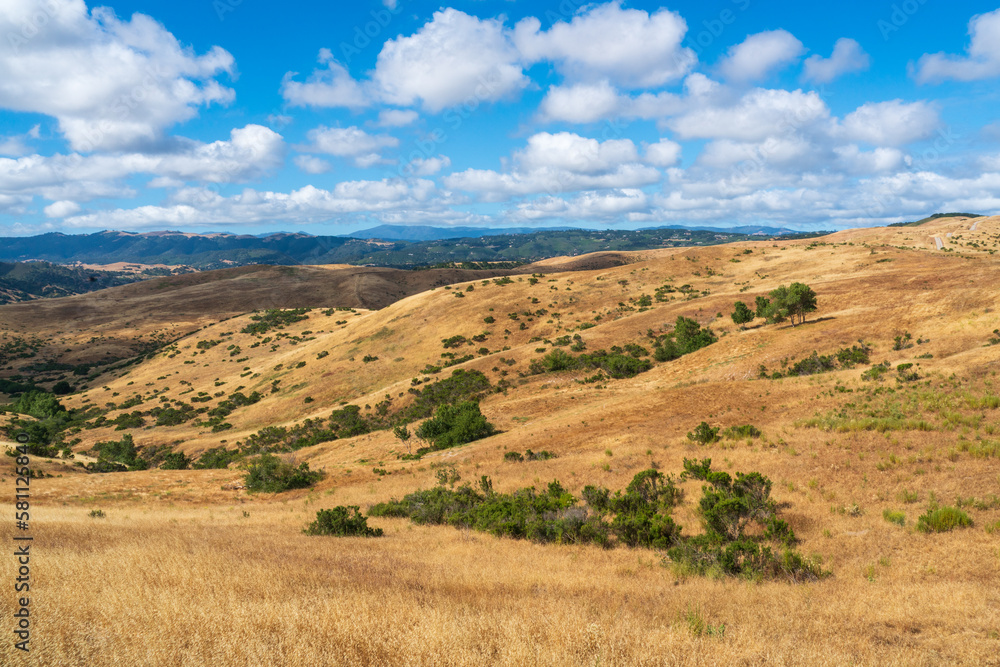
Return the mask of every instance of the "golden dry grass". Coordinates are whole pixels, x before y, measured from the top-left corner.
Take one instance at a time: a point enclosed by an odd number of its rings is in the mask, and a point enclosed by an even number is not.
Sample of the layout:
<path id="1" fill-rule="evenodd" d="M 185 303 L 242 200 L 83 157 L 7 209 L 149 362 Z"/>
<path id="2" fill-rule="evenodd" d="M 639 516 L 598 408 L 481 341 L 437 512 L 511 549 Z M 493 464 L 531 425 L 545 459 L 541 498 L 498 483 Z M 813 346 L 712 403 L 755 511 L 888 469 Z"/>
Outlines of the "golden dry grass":
<path id="1" fill-rule="evenodd" d="M 943 503 L 1000 495 L 998 458 L 974 456 L 972 447 L 1000 440 L 1000 409 L 967 407 L 962 396 L 997 395 L 1000 347 L 985 345 L 990 331 L 1000 326 L 1000 262 L 983 249 L 956 244 L 996 238 L 1000 219 L 989 218 L 970 233 L 965 220 L 939 220 L 919 228 L 852 230 L 825 239 L 637 253 L 623 266 L 552 273 L 533 286 L 525 280 L 503 287 L 479 283 L 461 299 L 443 288 L 416 294 L 376 312 L 317 314 L 285 330 L 314 332 L 314 341 L 249 351 L 253 338 L 233 335 L 251 359 L 236 364 L 221 345 L 193 357 L 195 341 L 238 330 L 246 317 L 215 324 L 180 342 L 174 360 L 161 355 L 67 402 L 121 401 L 133 391 L 168 385 L 173 398 L 190 385 L 195 391 L 264 387 L 280 377 L 284 389 L 232 415 L 234 431 L 213 435 L 190 425 L 134 431 L 138 444 L 174 443 L 191 454 L 267 425 L 327 414 L 344 399 L 362 405 L 404 392 L 421 367 L 439 357 L 442 337 L 490 329 L 489 350 L 512 349 L 466 363 L 497 380 L 496 356 L 517 358 L 508 379 L 539 355 L 534 348 L 601 314 L 596 327 L 581 332 L 590 350 L 635 340 L 685 314 L 725 335 L 708 348 L 601 389 L 573 382 L 582 374 L 541 375 L 483 401 L 483 410 L 504 433 L 416 462 L 397 461 L 398 442 L 387 431 L 325 443 L 294 454 L 329 474 L 314 490 L 256 497 L 227 487 L 241 478 L 238 470 L 160 471 L 87 476 L 70 462 L 33 460 L 34 467 L 55 476 L 33 481 L 33 625 L 31 661 L 0 641 L 0 662 L 6 665 L 631 664 L 852 664 L 875 665 L 1000 664 L 1000 532 L 984 530 L 1000 520 L 1000 507 L 968 508 L 974 527 L 932 536 L 913 529 L 932 494 Z M 819 554 L 832 577 L 803 585 L 683 577 L 654 551 L 530 544 L 442 527 L 412 526 L 404 520 L 372 519 L 387 535 L 379 539 L 307 537 L 300 532 L 318 509 L 341 504 L 367 506 L 434 484 L 434 465 L 452 463 L 469 482 L 486 473 L 502 492 L 559 479 L 574 494 L 590 483 L 619 488 L 655 460 L 665 472 L 679 472 L 683 458 L 698 456 L 728 471 L 759 470 L 768 476 L 805 555 Z M 907 387 L 888 380 L 881 394 L 867 394 L 861 368 L 802 378 L 757 381 L 757 368 L 849 346 L 861 337 L 874 345 L 873 361 L 918 362 L 921 382 Z M 796 280 L 815 287 L 821 308 L 805 325 L 737 329 L 727 317 L 734 303 Z M 805 422 L 843 410 L 876 410 L 893 404 L 935 424 L 931 431 L 810 428 Z M 703 419 L 714 425 L 757 424 L 766 437 L 699 447 L 684 435 Z M 677 300 L 640 313 L 617 308 L 668 280 L 712 293 L 691 301 Z M 686 483 L 687 501 L 676 513 L 687 534 L 697 533 L 697 483 Z M 557 451 L 553 461 L 504 463 L 503 452 L 530 448 Z M 544 307 L 562 317 L 539 316 L 522 332 L 505 313 Z M 12 501 L 11 459 L 0 456 L 0 504 Z M 0 558 L 4 609 L 12 609 L 12 557 Z M 930 342 L 893 352 L 891 339 L 905 331 Z M 722 638 L 692 632 L 691 614 L 714 627 L 726 625 Z M 120 433 L 84 430 L 78 451 Z M 957 252 L 936 252 L 932 236 L 950 232 Z M 881 518 L 885 509 L 905 511 L 903 528 Z M 11 544 L 11 520 L 0 523 L 0 538 Z M 247 364 L 261 375 L 251 383 L 239 375 Z M 903 490 L 918 494 L 914 504 L 901 500 Z M 369 352 L 380 362 L 359 363 Z M 88 517 L 98 507 L 108 518 Z"/>

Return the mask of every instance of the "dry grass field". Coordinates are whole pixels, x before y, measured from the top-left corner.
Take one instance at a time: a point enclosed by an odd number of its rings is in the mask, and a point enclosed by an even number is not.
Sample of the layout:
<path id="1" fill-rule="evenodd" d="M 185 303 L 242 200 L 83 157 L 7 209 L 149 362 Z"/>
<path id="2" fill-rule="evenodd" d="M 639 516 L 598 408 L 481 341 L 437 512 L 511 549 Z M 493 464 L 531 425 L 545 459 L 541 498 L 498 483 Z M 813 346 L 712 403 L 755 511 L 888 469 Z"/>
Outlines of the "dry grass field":
<path id="1" fill-rule="evenodd" d="M 79 432 L 74 459 L 32 459 L 31 467 L 53 476 L 32 480 L 31 655 L 16 651 L 7 626 L 0 653 L 3 665 L 941 665 L 1000 665 L 1000 406 L 1000 345 L 990 345 L 1000 322 L 1000 218 L 950 219 L 910 227 L 851 230 L 816 239 L 676 249 L 538 263 L 506 285 L 482 278 L 421 290 L 376 310 L 341 310 L 333 292 L 305 319 L 262 337 L 240 332 L 251 315 L 202 307 L 184 323 L 186 336 L 139 363 L 108 373 L 62 401 L 71 407 L 115 405 L 138 395 L 142 407 L 203 397 L 210 408 L 231 391 L 261 392 L 263 399 L 226 417 L 232 428 L 219 432 L 187 423 L 129 429 L 139 446 L 168 445 L 193 457 L 217 445 L 231 447 L 267 425 L 292 425 L 351 403 L 369 415 L 385 399 L 396 409 L 409 403 L 414 379 L 450 375 L 420 372 L 450 352 L 474 356 L 454 368 L 476 369 L 511 386 L 482 400 L 482 411 L 502 433 L 411 462 L 396 458 L 402 447 L 389 430 L 326 442 L 286 455 L 327 473 L 314 488 L 277 494 L 247 494 L 238 469 L 86 473 L 80 467 L 94 443 L 122 437 L 111 425 Z M 488 474 L 499 492 L 558 480 L 576 496 L 588 483 L 619 489 L 651 464 L 677 475 L 685 458 L 711 458 L 716 469 L 765 473 L 802 554 L 820 559 L 831 576 L 807 583 L 690 576 L 653 550 L 536 544 L 400 519 L 370 518 L 385 534 L 380 539 L 316 537 L 301 532 L 318 510 L 339 505 L 369 506 L 433 485 L 440 465 L 454 465 L 466 483 Z M 554 349 L 553 338 L 579 333 L 589 350 L 646 341 L 646 332 L 667 330 L 678 315 L 693 318 L 719 335 L 718 342 L 631 378 L 584 384 L 585 371 L 528 375 L 528 364 Z M 760 365 L 774 372 L 813 353 L 830 354 L 863 340 L 872 347 L 872 362 L 913 363 L 917 380 L 864 380 L 866 365 L 803 377 L 758 378 Z M 736 326 L 729 317 L 734 305 L 796 280 L 811 285 L 820 305 L 804 324 Z M 36 336 L 82 356 L 86 340 L 87 321 L 49 321 L 22 306 L 0 308 L 0 336 Z M 916 531 L 917 518 L 934 503 L 963 506 L 974 525 L 941 534 Z M 755 424 L 764 436 L 698 446 L 685 435 L 703 420 L 716 427 Z M 134 339 L 165 327 L 169 318 L 136 318 L 124 301 L 119 315 L 106 310 L 108 332 L 116 325 Z M 688 535 L 702 532 L 696 510 L 701 483 L 689 481 L 675 517 Z M 0 605 L 14 610 L 15 559 L 0 556 Z M 185 313 L 182 303 L 143 292 L 141 313 Z M 0 503 L 13 507 L 13 459 L 0 457 Z M 505 451 L 553 450 L 557 459 L 508 463 Z M 483 342 L 446 350 L 442 339 L 479 334 Z M 666 284 L 679 289 L 643 308 L 638 300 Z M 0 532 L 7 546 L 16 531 L 9 511 Z M 903 526 L 882 517 L 886 510 L 904 513 Z M 909 343 L 894 350 L 894 338 L 908 334 Z"/>

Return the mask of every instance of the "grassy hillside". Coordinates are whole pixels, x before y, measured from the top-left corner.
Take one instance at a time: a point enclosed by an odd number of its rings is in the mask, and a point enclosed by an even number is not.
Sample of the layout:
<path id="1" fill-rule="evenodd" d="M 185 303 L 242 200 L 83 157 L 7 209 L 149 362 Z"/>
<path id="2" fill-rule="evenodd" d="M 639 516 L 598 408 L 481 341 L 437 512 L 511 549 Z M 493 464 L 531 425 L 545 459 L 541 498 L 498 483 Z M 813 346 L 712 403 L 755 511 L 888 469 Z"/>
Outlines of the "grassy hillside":
<path id="1" fill-rule="evenodd" d="M 33 520 L 39 536 L 37 664 L 111 664 L 110 646 L 119 662 L 168 664 L 702 664 L 735 663 L 990 664 L 1000 647 L 1000 616 L 995 583 L 1000 572 L 1000 387 L 999 218 L 939 218 L 916 227 L 845 231 L 817 239 L 768 241 L 543 261 L 514 274 L 427 284 L 392 302 L 362 309 L 341 290 L 316 291 L 315 300 L 263 304 L 309 310 L 249 314 L 240 273 L 150 292 L 150 282 L 117 289 L 119 314 L 106 309 L 95 324 L 150 338 L 175 320 L 170 342 L 135 364 L 101 375 L 87 389 L 59 399 L 81 419 L 81 430 L 63 434 L 75 458 L 31 458 L 32 468 L 54 476 L 32 481 Z M 339 505 L 369 507 L 437 484 L 438 473 L 455 469 L 462 485 L 488 475 L 497 494 L 558 482 L 577 498 L 589 484 L 618 491 L 646 468 L 678 476 L 686 459 L 711 458 L 716 471 L 762 473 L 773 482 L 771 495 L 797 538 L 796 550 L 831 574 L 810 583 L 697 575 L 657 549 L 538 543 L 384 517 L 368 518 L 383 537 L 312 537 L 301 532 L 319 510 Z M 313 487 L 276 494 L 247 494 L 240 468 L 86 473 L 96 445 L 127 436 L 156 463 L 170 450 L 197 460 L 213 449 L 268 451 L 327 475 Z M 388 426 L 422 406 L 453 378 L 480 377 L 489 385 L 464 385 L 499 434 L 414 459 Z M 737 299 L 748 303 L 794 281 L 809 284 L 818 294 L 818 309 L 797 326 L 755 320 L 742 329 L 729 316 Z M 577 359 L 615 348 L 645 347 L 650 368 L 626 378 L 589 366 L 540 373 L 557 349 Z M 37 310 L 6 306 L 5 335 L 46 341 L 53 349 L 84 334 L 55 333 L 51 321 L 71 322 L 66 309 L 47 322 Z M 670 361 L 656 361 L 653 352 L 680 316 L 712 330 L 717 341 Z M 698 507 L 702 483 L 689 478 L 673 518 L 687 536 L 705 533 Z M 946 505 L 966 512 L 973 525 L 941 533 L 917 531 L 918 517 Z M 274 276 L 252 298 L 288 299 L 290 285 Z M 702 421 L 722 437 L 702 445 L 688 437 Z M 867 362 L 836 361 L 837 353 L 858 346 L 870 350 Z M 362 432 L 351 436 L 342 418 L 354 405 Z M 556 454 L 546 460 L 515 460 L 528 449 Z M 335 269 L 302 266 L 330 283 Z M 14 577 L 12 559 L 1 560 L 0 577 Z M 10 665 L 20 659 L 7 644 L 0 651 Z M 0 456 L 8 480 L 14 462 Z"/>

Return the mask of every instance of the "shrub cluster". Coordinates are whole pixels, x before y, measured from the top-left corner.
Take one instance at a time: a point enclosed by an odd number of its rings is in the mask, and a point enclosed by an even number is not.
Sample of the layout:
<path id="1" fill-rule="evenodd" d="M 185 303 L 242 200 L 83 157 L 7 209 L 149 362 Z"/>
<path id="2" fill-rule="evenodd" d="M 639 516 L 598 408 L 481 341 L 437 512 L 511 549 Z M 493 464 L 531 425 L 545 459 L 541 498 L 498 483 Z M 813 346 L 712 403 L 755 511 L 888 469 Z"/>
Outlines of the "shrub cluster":
<path id="1" fill-rule="evenodd" d="M 663 362 L 670 361 L 705 347 L 718 340 L 709 328 L 703 328 L 693 319 L 678 316 L 672 332 L 655 338 L 654 358 L 658 361 Z"/>
<path id="2" fill-rule="evenodd" d="M 310 471 L 308 463 L 304 462 L 297 467 L 272 454 L 264 454 L 243 464 L 246 470 L 244 478 L 245 487 L 248 492 L 259 492 L 276 493 L 294 489 L 310 487 L 326 475 L 321 471 Z"/>
<path id="3" fill-rule="evenodd" d="M 650 369 L 652 365 L 650 361 L 640 357 L 649 355 L 649 351 L 636 345 L 628 348 L 613 347 L 611 352 L 600 350 L 575 357 L 561 349 L 553 350 L 540 359 L 531 360 L 528 373 L 535 374 L 584 369 L 588 370 L 597 369 L 603 370 L 611 378 L 628 378 Z"/>
<path id="4" fill-rule="evenodd" d="M 785 577 L 795 580 L 817 578 L 824 574 L 817 564 L 805 559 L 791 548 L 797 539 L 787 523 L 777 518 L 777 505 L 770 497 L 772 482 L 760 473 L 737 473 L 735 478 L 724 472 L 711 470 L 711 459 L 701 461 L 685 459 L 682 479 L 691 478 L 705 481 L 699 507 L 706 533 L 679 543 L 668 551 L 668 556 L 678 567 L 701 574 L 716 572 L 753 579 Z M 781 551 L 775 554 L 772 545 L 780 545 Z"/>
<path id="5" fill-rule="evenodd" d="M 467 484 L 457 489 L 447 489 L 443 485 L 410 494 L 402 499 L 374 505 L 369 513 L 373 516 L 407 517 L 417 524 L 443 524 L 478 530 L 500 536 L 544 542 L 594 544 L 608 548 L 618 544 L 661 549 L 679 537 L 680 529 L 667 514 L 682 496 L 671 479 L 654 470 L 647 470 L 637 475 L 626 490 L 611 494 L 607 489 L 589 486 L 583 490 L 586 506 L 576 507 L 578 500 L 556 481 L 551 482 L 543 493 L 532 487 L 506 494 L 495 492 L 488 477 L 481 477 L 478 491 Z"/>
<path id="6" fill-rule="evenodd" d="M 444 475 L 439 486 L 371 507 L 371 516 L 409 517 L 416 524 L 441 524 L 484 531 L 496 535 L 543 542 L 597 544 L 607 549 L 618 545 L 666 550 L 670 561 L 681 568 L 701 574 L 718 573 L 749 578 L 786 577 L 794 580 L 813 579 L 825 575 L 816 563 L 806 560 L 790 547 L 797 541 L 790 527 L 777 517 L 777 505 L 770 497 L 771 481 L 758 473 L 737 473 L 735 480 L 728 473 L 711 471 L 711 460 L 685 460 L 681 479 L 692 478 L 706 481 L 699 507 L 706 533 L 686 539 L 670 514 L 684 496 L 674 479 L 650 468 L 637 474 L 626 488 L 612 493 L 604 487 L 588 486 L 582 490 L 582 503 L 554 480 L 543 493 L 530 486 L 511 493 L 494 492 L 491 480 L 483 475 L 476 490 L 469 483 L 457 488 L 445 488 L 444 483 L 455 480 Z M 773 544 L 782 547 L 776 554 Z"/>
<path id="7" fill-rule="evenodd" d="M 419 458 L 429 452 L 451 448 L 494 435 L 497 431 L 481 412 L 477 401 L 465 401 L 455 405 L 440 405 L 433 417 L 423 422 L 415 433 L 417 437 L 430 443 L 427 447 L 419 448 L 414 456 L 403 458 Z"/>
<path id="8" fill-rule="evenodd" d="M 514 451 L 509 451 L 505 453 L 504 460 L 510 462 L 517 462 L 543 460 L 547 460 L 558 457 L 555 453 L 544 450 L 538 452 L 534 452 L 530 449 L 527 449 L 523 455 L 521 453 Z"/>
<path id="9" fill-rule="evenodd" d="M 769 373 L 767 368 L 762 364 L 758 370 L 758 377 L 763 378 L 778 379 L 784 377 L 791 377 L 804 376 L 833 371 L 832 370 L 853 368 L 856 364 L 865 364 L 869 363 L 871 348 L 861 341 L 860 346 L 856 345 L 849 348 L 843 348 L 835 353 L 828 355 L 820 355 L 815 351 L 808 357 L 793 363 L 786 370 Z"/>
<path id="10" fill-rule="evenodd" d="M 917 529 L 923 532 L 947 532 L 956 528 L 969 527 L 973 523 L 969 516 L 962 510 L 954 507 L 947 506 L 929 510 L 924 514 L 918 517 Z"/>
<path id="11" fill-rule="evenodd" d="M 383 535 L 383 530 L 379 528 L 372 528 L 367 525 L 367 519 L 360 514 L 358 506 L 338 506 L 331 509 L 318 510 L 315 520 L 302 531 L 308 535 L 356 536 L 367 537 L 378 537 Z"/>
<path id="12" fill-rule="evenodd" d="M 284 310 L 280 309 L 267 309 L 262 315 L 251 315 L 252 323 L 245 326 L 240 332 L 258 335 L 265 333 L 273 329 L 280 329 L 289 324 L 308 319 L 307 313 L 312 309 L 306 308 Z"/>

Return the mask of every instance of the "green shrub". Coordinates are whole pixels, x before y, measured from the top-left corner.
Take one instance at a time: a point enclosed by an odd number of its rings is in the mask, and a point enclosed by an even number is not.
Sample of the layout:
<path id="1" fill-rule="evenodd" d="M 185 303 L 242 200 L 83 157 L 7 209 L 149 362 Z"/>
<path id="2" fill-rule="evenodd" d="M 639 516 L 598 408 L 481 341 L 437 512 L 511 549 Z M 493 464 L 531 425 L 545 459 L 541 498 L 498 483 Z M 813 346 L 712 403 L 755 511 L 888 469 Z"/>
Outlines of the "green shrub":
<path id="1" fill-rule="evenodd" d="M 358 506 L 338 506 L 331 509 L 318 510 L 315 520 L 302 531 L 308 535 L 356 536 L 365 537 L 378 537 L 383 535 L 383 530 L 379 528 L 370 528 L 367 524 L 367 519 L 360 514 Z"/>
<path id="2" fill-rule="evenodd" d="M 191 467 L 195 469 L 222 469 L 227 468 L 229 464 L 241 458 L 240 452 L 236 450 L 231 450 L 221 446 L 206 450 Z"/>
<path id="3" fill-rule="evenodd" d="M 416 431 L 416 436 L 433 444 L 431 447 L 418 449 L 418 455 L 431 451 L 445 449 L 457 446 L 493 435 L 497 432 L 494 426 L 482 415 L 478 403 L 474 401 L 465 401 L 456 405 L 443 405 L 438 407 L 434 417 L 425 421 Z"/>
<path id="4" fill-rule="evenodd" d="M 883 517 L 885 521 L 896 524 L 901 526 L 905 525 L 905 513 L 901 511 L 894 511 L 886 508 L 883 512 Z"/>
<path id="5" fill-rule="evenodd" d="M 722 431 L 722 435 L 729 439 L 759 438 L 763 433 L 756 427 L 754 425 L 746 424 L 747 425 L 732 426 L 728 427 Z"/>
<path id="6" fill-rule="evenodd" d="M 790 548 L 797 540 L 789 525 L 777 517 L 777 504 L 770 497 L 771 481 L 759 473 L 737 473 L 735 478 L 724 472 L 712 471 L 710 458 L 701 461 L 685 459 L 682 479 L 692 478 L 704 481 L 699 509 L 706 530 L 705 534 L 680 542 L 668 550 L 670 560 L 682 568 L 700 573 L 719 571 L 725 574 L 753 579 L 760 578 L 786 577 L 793 580 L 818 578 L 824 574 L 817 563 L 808 561 Z M 776 543 L 782 547 L 780 554 L 774 552 L 765 542 Z"/>
<path id="7" fill-rule="evenodd" d="M 248 492 L 260 492 L 275 493 L 312 486 L 326 475 L 321 471 L 310 471 L 308 463 L 304 462 L 297 467 L 272 454 L 264 454 L 245 464 L 246 473 L 244 477 L 245 486 Z"/>
<path id="8" fill-rule="evenodd" d="M 245 326 L 240 333 L 248 333 L 258 335 L 262 334 L 272 329 L 276 329 L 284 328 L 285 325 L 308 319 L 307 313 L 311 310 L 307 308 L 285 310 L 277 309 L 272 309 L 266 310 L 262 315 L 251 315 L 252 323 Z"/>
<path id="9" fill-rule="evenodd" d="M 524 462 L 524 457 L 520 452 L 509 451 L 504 454 L 504 460 L 508 462 Z"/>
<path id="10" fill-rule="evenodd" d="M 171 452 L 171 453 L 166 454 L 159 468 L 166 470 L 183 470 L 188 469 L 193 460 L 181 452 Z"/>
<path id="11" fill-rule="evenodd" d="M 958 528 L 972 526 L 973 522 L 965 512 L 955 507 L 946 506 L 933 510 L 929 510 L 918 518 L 917 529 L 923 532 L 946 532 Z"/>
<path id="12" fill-rule="evenodd" d="M 720 428 L 711 426 L 703 421 L 691 432 L 686 435 L 688 439 L 703 445 L 709 444 L 718 441 Z"/>
<path id="13" fill-rule="evenodd" d="M 94 472 L 115 472 L 129 470 L 144 470 L 148 468 L 148 462 L 140 458 L 138 449 L 135 444 L 131 434 L 125 434 L 120 441 L 105 441 L 96 443 L 91 451 L 98 456 L 98 461 L 88 465 L 88 469 Z"/>

